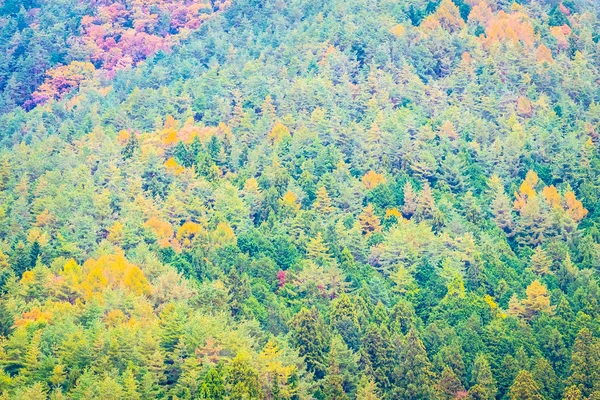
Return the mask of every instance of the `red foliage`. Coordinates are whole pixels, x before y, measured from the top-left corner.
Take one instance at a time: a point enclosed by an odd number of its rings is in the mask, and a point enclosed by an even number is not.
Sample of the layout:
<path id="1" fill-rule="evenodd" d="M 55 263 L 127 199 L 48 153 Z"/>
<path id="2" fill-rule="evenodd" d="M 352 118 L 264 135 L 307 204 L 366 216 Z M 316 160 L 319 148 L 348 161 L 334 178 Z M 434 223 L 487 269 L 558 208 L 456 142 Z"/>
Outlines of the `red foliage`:
<path id="1" fill-rule="evenodd" d="M 287 272 L 283 270 L 280 270 L 277 274 L 277 278 L 279 282 L 279 284 L 278 282 L 279 287 L 283 287 L 286 284 Z"/>

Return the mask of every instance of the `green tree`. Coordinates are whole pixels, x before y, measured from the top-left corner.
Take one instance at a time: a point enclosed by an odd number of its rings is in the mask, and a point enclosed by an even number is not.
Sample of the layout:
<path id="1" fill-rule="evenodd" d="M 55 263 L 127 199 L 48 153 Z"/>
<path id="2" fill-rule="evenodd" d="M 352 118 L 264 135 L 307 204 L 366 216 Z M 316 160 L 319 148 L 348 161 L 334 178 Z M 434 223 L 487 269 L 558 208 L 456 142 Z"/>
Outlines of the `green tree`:
<path id="1" fill-rule="evenodd" d="M 509 396 L 511 400 L 543 400 L 543 397 L 540 393 L 540 389 L 538 385 L 533 378 L 530 372 L 523 370 L 521 370 L 517 375 L 511 387 L 509 392 Z"/>

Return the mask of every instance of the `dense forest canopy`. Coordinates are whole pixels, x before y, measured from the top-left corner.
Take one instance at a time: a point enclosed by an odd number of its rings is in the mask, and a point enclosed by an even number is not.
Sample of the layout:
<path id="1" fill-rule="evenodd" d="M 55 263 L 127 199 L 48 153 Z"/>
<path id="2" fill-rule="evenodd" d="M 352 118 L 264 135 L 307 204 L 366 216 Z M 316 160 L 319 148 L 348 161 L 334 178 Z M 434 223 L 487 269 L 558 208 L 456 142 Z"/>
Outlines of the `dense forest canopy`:
<path id="1" fill-rule="evenodd" d="M 600 70 L 600 2 L 588 0 L 118 0 L 0 0 L 0 399 L 359 399 L 549 399 L 600 400 Z"/>

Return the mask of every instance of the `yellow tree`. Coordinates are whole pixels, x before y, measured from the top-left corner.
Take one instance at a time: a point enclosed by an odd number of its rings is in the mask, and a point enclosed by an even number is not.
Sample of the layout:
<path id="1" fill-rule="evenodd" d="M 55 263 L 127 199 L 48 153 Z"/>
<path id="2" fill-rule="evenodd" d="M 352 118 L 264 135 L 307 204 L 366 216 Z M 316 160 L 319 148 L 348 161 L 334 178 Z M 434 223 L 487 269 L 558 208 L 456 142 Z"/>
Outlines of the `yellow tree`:
<path id="1" fill-rule="evenodd" d="M 309 258 L 310 258 L 321 264 L 327 264 L 332 261 L 332 257 L 329 253 L 329 249 L 323 240 L 322 234 L 319 232 L 315 238 L 310 239 L 306 247 L 306 252 Z"/>
<path id="2" fill-rule="evenodd" d="M 527 298 L 522 301 L 525 308 L 526 317 L 530 319 L 543 312 L 544 313 L 552 314 L 555 307 L 550 305 L 550 297 L 545 287 L 537 280 L 536 280 L 527 287 L 526 292 Z"/>
<path id="3" fill-rule="evenodd" d="M 367 236 L 374 232 L 380 232 L 382 228 L 380 222 L 379 218 L 375 215 L 373 207 L 370 203 L 358 217 L 362 230 L 363 234 L 367 235 Z"/>
<path id="4" fill-rule="evenodd" d="M 316 199 L 313 205 L 315 209 L 319 212 L 323 214 L 328 214 L 334 211 L 335 208 L 332 205 L 332 203 L 326 188 L 323 186 L 318 189 L 316 196 Z"/>

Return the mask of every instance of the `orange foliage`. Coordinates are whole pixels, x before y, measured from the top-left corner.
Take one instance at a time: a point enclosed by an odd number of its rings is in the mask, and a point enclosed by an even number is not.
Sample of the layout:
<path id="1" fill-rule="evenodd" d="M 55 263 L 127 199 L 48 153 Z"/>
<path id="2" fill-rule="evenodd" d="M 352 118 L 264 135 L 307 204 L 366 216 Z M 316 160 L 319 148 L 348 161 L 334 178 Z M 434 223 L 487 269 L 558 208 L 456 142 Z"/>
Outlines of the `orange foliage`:
<path id="1" fill-rule="evenodd" d="M 491 9 L 487 3 L 482 0 L 478 4 L 473 7 L 472 8 L 468 18 L 469 21 L 477 22 L 479 24 L 483 26 L 487 26 L 489 21 L 493 18 L 493 13 Z"/>
<path id="2" fill-rule="evenodd" d="M 485 41 L 488 46 L 497 42 L 505 42 L 522 43 L 528 47 L 534 45 L 534 31 L 533 26 L 526 15 L 521 12 L 513 12 L 509 14 L 501 10 L 487 22 L 486 29 L 486 37 Z"/>
<path id="3" fill-rule="evenodd" d="M 398 24 L 396 25 L 390 29 L 390 31 L 394 36 L 398 38 L 402 36 L 403 35 L 405 31 L 405 27 L 402 25 L 400 24 Z"/>
<path id="4" fill-rule="evenodd" d="M 53 316 L 52 312 L 47 310 L 45 311 L 39 310 L 41 309 L 37 307 L 33 307 L 29 312 L 23 312 L 21 318 L 17 319 L 14 325 L 17 327 L 26 326 L 32 323 L 47 323 L 51 320 Z"/>
<path id="5" fill-rule="evenodd" d="M 95 70 L 94 65 L 88 62 L 74 61 L 70 64 L 56 67 L 47 71 L 47 77 L 45 81 L 32 95 L 32 100 L 33 104 L 42 104 L 51 99 L 60 99 L 62 95 L 79 86 L 83 82 L 92 78 Z"/>
<path id="6" fill-rule="evenodd" d="M 158 243 L 163 247 L 167 247 L 169 244 L 169 239 L 173 238 L 174 232 L 169 222 L 161 220 L 155 217 L 151 217 L 144 225 L 144 227 L 149 229 L 155 234 L 158 239 Z"/>
<path id="7" fill-rule="evenodd" d="M 560 206 L 561 201 L 561 197 L 556 188 L 553 184 L 550 186 L 544 187 L 543 191 L 543 195 L 546 201 L 551 207 Z"/>
<path id="8" fill-rule="evenodd" d="M 421 27 L 430 30 L 440 27 L 450 32 L 455 32 L 460 30 L 465 24 L 461 17 L 458 9 L 454 3 L 450 0 L 442 0 L 442 1 L 435 13 L 429 16 L 422 22 Z"/>
<path id="9" fill-rule="evenodd" d="M 533 112 L 533 108 L 531 102 L 527 97 L 521 96 L 517 99 L 517 114 L 523 117 L 531 117 Z"/>
<path id="10" fill-rule="evenodd" d="M 572 191 L 568 191 L 565 195 L 565 203 L 567 208 L 566 210 L 569 215 L 576 221 L 580 221 L 588 214 L 588 210 L 583 207 L 582 202 L 576 199 L 575 195 Z"/>
<path id="11" fill-rule="evenodd" d="M 371 170 L 364 175 L 362 179 L 362 182 L 366 189 L 373 189 L 381 184 L 385 183 L 386 181 L 385 177 L 381 174 L 379 174 Z"/>
<path id="12" fill-rule="evenodd" d="M 554 61 L 552 55 L 552 54 L 549 48 L 543 44 L 541 44 L 537 49 L 535 54 L 536 58 L 536 60 L 540 63 L 553 63 Z"/>
<path id="13" fill-rule="evenodd" d="M 453 124 L 449 121 L 445 121 L 441 126 L 439 130 L 439 136 L 442 137 L 446 137 L 452 140 L 455 140 L 459 138 L 459 137 L 455 129 Z"/>
<path id="14" fill-rule="evenodd" d="M 567 25 L 560 26 L 550 27 L 550 33 L 556 38 L 559 48 L 563 49 L 567 49 L 569 46 L 569 37 L 571 33 L 571 28 Z"/>

